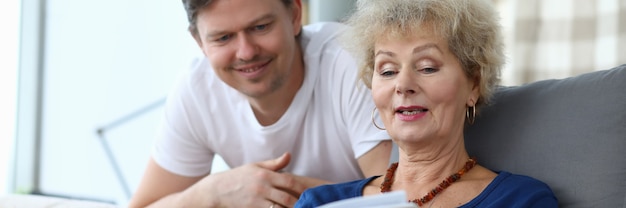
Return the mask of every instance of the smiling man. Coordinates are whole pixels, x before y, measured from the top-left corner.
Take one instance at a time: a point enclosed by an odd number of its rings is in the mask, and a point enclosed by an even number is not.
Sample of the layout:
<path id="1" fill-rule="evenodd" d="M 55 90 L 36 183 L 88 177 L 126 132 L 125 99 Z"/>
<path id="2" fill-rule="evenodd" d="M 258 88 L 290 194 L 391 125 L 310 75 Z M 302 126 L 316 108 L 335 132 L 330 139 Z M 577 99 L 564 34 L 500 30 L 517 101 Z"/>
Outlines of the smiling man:
<path id="1" fill-rule="evenodd" d="M 338 23 L 319 23 L 303 27 L 301 23 L 302 0 L 183 0 L 189 22 L 189 31 L 205 55 L 197 60 L 168 97 L 164 121 L 141 183 L 130 203 L 130 207 L 292 207 L 304 189 L 323 184 L 348 181 L 383 174 L 388 164 L 391 145 L 387 133 L 372 126 L 370 116 L 374 107 L 369 90 L 358 81 L 358 72 L 353 58 L 338 45 L 336 38 L 344 27 Z M 232 169 L 218 173 L 211 173 L 212 160 L 216 154 L 221 156 Z"/>

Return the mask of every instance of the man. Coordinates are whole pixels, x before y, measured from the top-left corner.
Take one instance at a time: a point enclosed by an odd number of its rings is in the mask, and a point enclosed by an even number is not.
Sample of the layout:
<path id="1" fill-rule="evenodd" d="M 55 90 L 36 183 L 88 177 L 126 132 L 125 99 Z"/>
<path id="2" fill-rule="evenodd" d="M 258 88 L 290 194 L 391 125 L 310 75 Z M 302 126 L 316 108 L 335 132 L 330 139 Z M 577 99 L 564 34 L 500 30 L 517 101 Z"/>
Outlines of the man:
<path id="1" fill-rule="evenodd" d="M 292 207 L 304 189 L 322 184 L 353 180 L 369 176 L 383 174 L 388 164 L 391 147 L 388 134 L 372 127 L 370 116 L 374 107 L 369 91 L 358 82 L 357 68 L 351 57 L 340 48 L 335 38 L 341 27 L 337 22 L 301 27 L 302 3 L 298 0 L 183 0 L 190 22 L 189 30 L 206 56 L 194 64 L 192 69 L 168 98 L 164 127 L 161 132 L 141 183 L 129 205 L 133 207 L 269 207 Z M 232 169 L 219 173 L 209 174 L 214 154 L 219 154 Z"/>

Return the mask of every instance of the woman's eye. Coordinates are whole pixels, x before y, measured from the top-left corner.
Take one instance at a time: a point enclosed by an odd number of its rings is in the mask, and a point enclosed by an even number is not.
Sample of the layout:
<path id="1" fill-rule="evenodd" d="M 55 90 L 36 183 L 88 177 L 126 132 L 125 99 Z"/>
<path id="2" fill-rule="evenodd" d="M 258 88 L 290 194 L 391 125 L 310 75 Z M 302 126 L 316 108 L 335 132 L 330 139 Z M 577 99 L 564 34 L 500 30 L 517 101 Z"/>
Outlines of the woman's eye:
<path id="1" fill-rule="evenodd" d="M 396 74 L 396 72 L 395 71 L 387 70 L 383 70 L 380 74 L 381 76 L 386 77 L 391 76 Z"/>
<path id="2" fill-rule="evenodd" d="M 397 74 L 396 65 L 391 63 L 376 63 L 377 66 L 379 66 L 375 69 L 379 76 L 384 77 L 388 77 Z"/>
<path id="3" fill-rule="evenodd" d="M 428 68 L 424 68 L 419 71 L 423 71 L 421 72 L 428 74 L 434 73 L 440 70 L 436 68 L 426 67 Z"/>

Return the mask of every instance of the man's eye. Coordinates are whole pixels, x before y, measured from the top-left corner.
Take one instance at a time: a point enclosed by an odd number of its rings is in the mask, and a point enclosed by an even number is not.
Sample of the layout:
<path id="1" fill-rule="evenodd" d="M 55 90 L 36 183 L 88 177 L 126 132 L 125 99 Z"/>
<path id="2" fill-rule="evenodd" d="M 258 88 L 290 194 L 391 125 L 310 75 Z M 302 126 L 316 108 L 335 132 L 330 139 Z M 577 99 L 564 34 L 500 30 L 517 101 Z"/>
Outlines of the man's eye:
<path id="1" fill-rule="evenodd" d="M 216 39 L 215 41 L 218 42 L 224 42 L 229 40 L 232 36 L 230 35 L 225 35 L 223 36 L 222 36 Z"/>
<path id="2" fill-rule="evenodd" d="M 265 30 L 267 28 L 267 24 L 261 24 L 263 25 L 258 25 L 253 28 L 258 31 Z"/>

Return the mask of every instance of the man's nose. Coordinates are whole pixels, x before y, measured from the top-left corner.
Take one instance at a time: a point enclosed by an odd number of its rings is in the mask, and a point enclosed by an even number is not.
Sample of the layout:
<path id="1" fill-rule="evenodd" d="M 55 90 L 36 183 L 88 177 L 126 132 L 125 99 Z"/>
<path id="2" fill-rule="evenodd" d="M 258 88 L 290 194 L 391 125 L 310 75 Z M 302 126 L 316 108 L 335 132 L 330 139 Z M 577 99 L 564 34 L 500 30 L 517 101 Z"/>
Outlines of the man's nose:
<path id="1" fill-rule="evenodd" d="M 258 53 L 258 46 L 250 36 L 246 35 L 240 35 L 238 39 L 238 45 L 236 53 L 236 57 L 240 60 L 242 60 L 246 61 L 254 59 L 254 58 Z"/>

